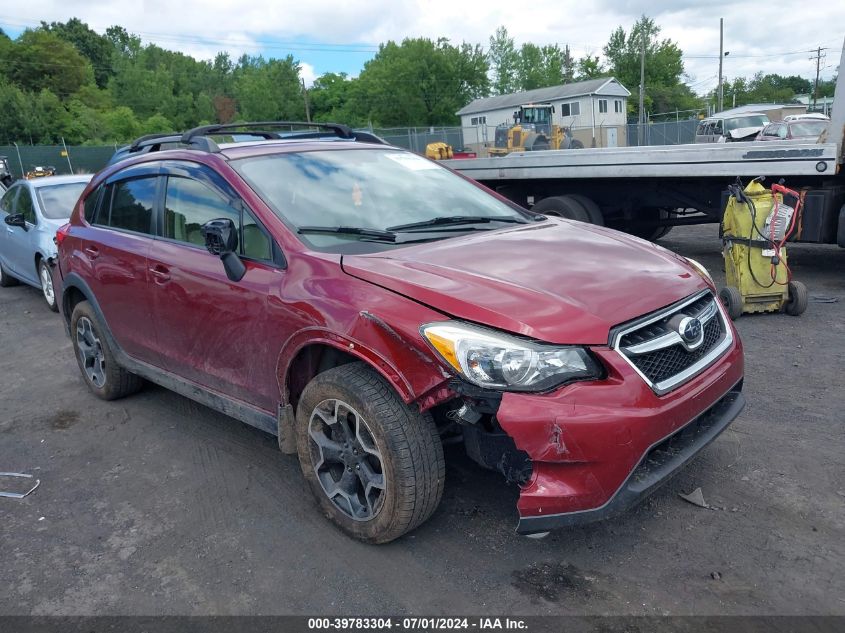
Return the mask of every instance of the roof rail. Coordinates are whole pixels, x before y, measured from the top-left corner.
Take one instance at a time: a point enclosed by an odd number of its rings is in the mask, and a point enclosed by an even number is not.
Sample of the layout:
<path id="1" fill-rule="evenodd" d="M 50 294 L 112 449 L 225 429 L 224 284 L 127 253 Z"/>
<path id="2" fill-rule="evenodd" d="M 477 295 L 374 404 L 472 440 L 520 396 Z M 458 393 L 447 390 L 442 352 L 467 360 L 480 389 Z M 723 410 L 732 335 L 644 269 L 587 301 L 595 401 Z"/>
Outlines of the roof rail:
<path id="1" fill-rule="evenodd" d="M 120 148 L 111 159 L 110 164 L 137 152 L 163 150 L 162 145 L 170 144 L 212 153 L 220 152 L 220 148 L 210 137 L 227 133 L 231 135 L 241 134 L 261 138 L 265 140 L 275 140 L 287 138 L 304 139 L 325 137 L 327 133 L 344 140 L 351 140 L 359 142 L 388 145 L 386 141 L 369 132 L 363 131 L 354 131 L 346 125 L 331 123 L 319 123 L 288 121 L 271 121 L 269 122 L 249 122 L 200 126 L 183 133 L 160 133 L 150 134 L 140 137 L 127 146 Z M 291 134 L 266 129 L 268 128 L 290 128 Z M 296 126 L 311 128 L 311 130 L 295 131 Z"/>
<path id="2" fill-rule="evenodd" d="M 330 123 L 319 123 L 295 121 L 265 121 L 263 122 L 250 122 L 210 125 L 197 127 L 187 131 L 181 136 L 181 143 L 194 146 L 212 152 L 219 152 L 218 146 L 207 136 L 218 135 L 224 132 L 239 132 L 262 136 L 266 138 L 281 138 L 278 134 L 267 132 L 265 128 L 291 128 L 295 126 L 325 129 L 342 139 L 355 140 L 355 133 L 346 125 Z"/>

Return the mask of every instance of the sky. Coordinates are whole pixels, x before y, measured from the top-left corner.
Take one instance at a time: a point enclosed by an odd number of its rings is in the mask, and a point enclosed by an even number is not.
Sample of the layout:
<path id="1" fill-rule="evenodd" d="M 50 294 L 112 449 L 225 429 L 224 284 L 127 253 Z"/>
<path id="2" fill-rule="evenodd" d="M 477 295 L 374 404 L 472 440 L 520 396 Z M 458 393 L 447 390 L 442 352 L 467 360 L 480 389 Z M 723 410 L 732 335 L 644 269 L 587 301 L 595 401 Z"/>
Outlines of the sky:
<path id="1" fill-rule="evenodd" d="M 306 2 L 250 2 L 221 0 L 41 0 L 31 3 L 6 3 L 0 15 L 0 28 L 13 37 L 43 21 L 64 21 L 76 16 L 99 33 L 116 23 L 147 41 L 206 60 L 225 49 L 235 58 L 243 54 L 283 57 L 290 54 L 301 63 L 301 74 L 307 85 L 324 72 L 343 72 L 355 77 L 378 50 L 378 43 L 410 37 L 449 38 L 454 44 L 463 41 L 487 45 L 496 28 L 504 24 L 518 45 L 524 43 L 569 45 L 576 58 L 586 54 L 601 55 L 601 49 L 617 25 L 627 29 L 644 13 L 662 27 L 662 36 L 674 40 L 684 52 L 686 82 L 696 93 L 706 93 L 718 83 L 719 17 L 724 18 L 725 77 L 750 76 L 759 71 L 812 78 L 815 72 L 815 49 L 823 47 L 821 78 L 830 78 L 836 71 L 845 34 L 845 2 L 824 2 L 798 13 L 794 0 L 648 0 L 531 0 L 525 3 L 504 0 L 310 0 Z"/>

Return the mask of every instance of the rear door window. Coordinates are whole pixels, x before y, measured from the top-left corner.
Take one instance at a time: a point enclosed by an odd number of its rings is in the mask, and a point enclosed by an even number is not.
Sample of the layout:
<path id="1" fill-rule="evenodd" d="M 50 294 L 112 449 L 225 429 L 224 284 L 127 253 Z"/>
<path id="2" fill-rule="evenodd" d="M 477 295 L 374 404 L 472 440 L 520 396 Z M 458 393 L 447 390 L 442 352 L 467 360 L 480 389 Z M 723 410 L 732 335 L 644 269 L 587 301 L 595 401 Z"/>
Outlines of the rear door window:
<path id="1" fill-rule="evenodd" d="M 110 185 L 110 204 L 108 209 L 103 208 L 97 216 L 96 223 L 112 228 L 147 234 L 152 234 L 153 210 L 156 198 L 158 178 L 154 176 L 116 182 Z"/>

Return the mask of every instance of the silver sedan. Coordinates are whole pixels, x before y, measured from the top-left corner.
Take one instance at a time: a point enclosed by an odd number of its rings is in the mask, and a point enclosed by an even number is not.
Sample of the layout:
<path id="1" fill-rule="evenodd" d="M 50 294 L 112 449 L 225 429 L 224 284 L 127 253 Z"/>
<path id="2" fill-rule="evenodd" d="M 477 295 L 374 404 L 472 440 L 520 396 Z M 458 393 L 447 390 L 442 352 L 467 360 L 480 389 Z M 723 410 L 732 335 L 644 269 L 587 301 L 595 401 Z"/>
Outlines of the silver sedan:
<path id="1" fill-rule="evenodd" d="M 0 217 L 3 221 L 0 231 L 0 287 L 14 285 L 21 281 L 41 289 L 48 305 L 54 312 L 58 310 L 51 269 L 56 256 L 56 247 L 53 239 L 57 229 L 67 221 L 80 195 L 91 178 L 91 174 L 47 177 L 31 180 L 19 180 L 13 183 L 0 199 Z"/>

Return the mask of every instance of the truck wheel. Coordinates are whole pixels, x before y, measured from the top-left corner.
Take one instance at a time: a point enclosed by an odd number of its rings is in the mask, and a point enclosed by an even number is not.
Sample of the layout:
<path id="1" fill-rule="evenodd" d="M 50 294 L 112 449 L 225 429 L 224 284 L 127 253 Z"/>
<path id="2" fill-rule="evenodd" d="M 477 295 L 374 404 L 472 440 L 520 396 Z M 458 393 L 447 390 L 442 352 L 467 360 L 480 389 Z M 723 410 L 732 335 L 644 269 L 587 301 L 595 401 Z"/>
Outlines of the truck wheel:
<path id="1" fill-rule="evenodd" d="M 568 197 L 581 204 L 581 205 L 587 212 L 591 223 L 601 226 L 605 225 L 603 214 L 599 206 L 591 199 L 585 196 L 578 194 L 567 194 Z"/>
<path id="2" fill-rule="evenodd" d="M 138 391 L 143 386 L 143 380 L 138 376 L 129 372 L 118 365 L 103 333 L 103 329 L 88 301 L 81 301 L 74 308 L 71 318 L 71 336 L 74 350 L 81 373 L 90 390 L 98 397 L 104 400 L 112 400 L 124 397 Z"/>
<path id="3" fill-rule="evenodd" d="M 789 315 L 794 316 L 798 316 L 805 312 L 808 304 L 808 291 L 806 287 L 802 282 L 796 281 L 790 281 L 788 284 L 788 294 L 789 298 L 784 307 L 784 311 Z"/>
<path id="4" fill-rule="evenodd" d="M 569 196 L 552 197 L 545 198 L 533 206 L 531 210 L 546 215 L 554 216 L 590 223 L 590 217 L 586 209 L 577 201 Z"/>
<path id="5" fill-rule="evenodd" d="M 38 272 L 43 295 L 49 309 L 58 313 L 59 309 L 55 294 L 51 270 L 46 260 L 42 259 L 38 262 Z"/>
<path id="6" fill-rule="evenodd" d="M 18 285 L 19 281 L 6 273 L 0 264 L 0 287 L 9 287 L 13 286 Z"/>
<path id="7" fill-rule="evenodd" d="M 387 543 L 414 529 L 431 516 L 442 497 L 445 475 L 445 464 L 441 442 L 432 418 L 405 404 L 387 381 L 364 363 L 356 362 L 331 369 L 317 375 L 304 389 L 297 408 L 297 451 L 302 471 L 323 512 L 347 534 L 369 543 Z"/>
<path id="8" fill-rule="evenodd" d="M 719 297 L 726 309 L 731 320 L 735 320 L 741 316 L 742 312 L 742 297 L 738 289 L 732 286 L 725 286 L 719 292 Z"/>
<path id="9" fill-rule="evenodd" d="M 649 241 L 656 241 L 669 233 L 672 227 L 670 226 L 660 226 L 657 223 L 668 218 L 670 213 L 666 210 L 661 208 L 639 208 L 636 213 L 641 217 L 641 222 L 622 228 L 628 233 Z"/>

